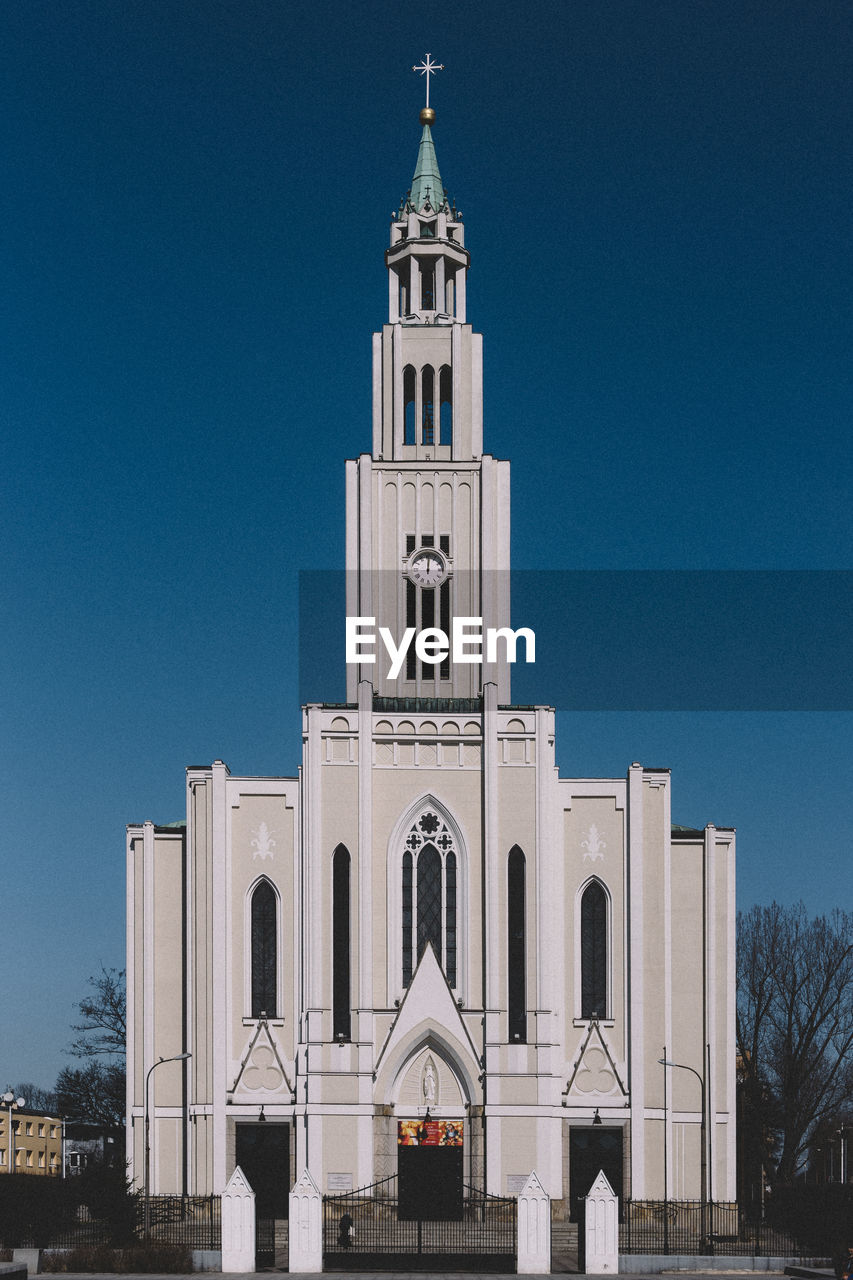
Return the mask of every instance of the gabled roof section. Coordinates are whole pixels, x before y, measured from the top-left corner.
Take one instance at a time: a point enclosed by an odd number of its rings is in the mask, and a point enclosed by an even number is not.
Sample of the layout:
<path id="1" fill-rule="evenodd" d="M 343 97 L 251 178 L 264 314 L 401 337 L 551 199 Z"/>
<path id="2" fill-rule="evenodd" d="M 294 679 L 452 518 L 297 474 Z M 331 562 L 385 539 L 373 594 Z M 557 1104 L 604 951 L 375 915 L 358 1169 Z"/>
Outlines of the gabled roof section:
<path id="1" fill-rule="evenodd" d="M 410 1040 L 426 1025 L 448 1032 L 470 1054 L 473 1061 L 477 1062 L 477 1054 L 445 976 L 435 956 L 432 945 L 428 942 L 377 1060 L 374 1074 L 378 1076 L 383 1065 L 402 1047 L 410 1048 Z"/>
<path id="2" fill-rule="evenodd" d="M 434 145 L 429 124 L 424 124 L 409 201 L 415 210 L 420 212 L 427 203 L 434 212 L 442 207 L 445 202 L 444 190 L 440 174 Z"/>

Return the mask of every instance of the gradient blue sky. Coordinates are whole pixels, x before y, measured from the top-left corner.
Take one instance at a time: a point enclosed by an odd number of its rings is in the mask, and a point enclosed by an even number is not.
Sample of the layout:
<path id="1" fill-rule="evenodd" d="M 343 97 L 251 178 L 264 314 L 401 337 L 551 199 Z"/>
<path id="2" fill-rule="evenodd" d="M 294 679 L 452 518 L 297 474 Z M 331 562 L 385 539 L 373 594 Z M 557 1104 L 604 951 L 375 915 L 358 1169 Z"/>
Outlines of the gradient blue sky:
<path id="1" fill-rule="evenodd" d="M 386 317 L 385 249 L 389 215 L 412 180 L 423 82 L 408 69 L 428 50 L 447 66 L 433 87 L 442 178 L 464 213 L 470 250 L 469 319 L 485 335 L 486 447 L 513 462 L 514 564 L 535 569 L 851 569 L 850 479 L 853 9 L 847 0 L 615 0 L 403 6 L 258 0 L 9 0 L 0 16 L 3 510 L 2 879 L 0 1081 L 53 1083 L 88 974 L 124 962 L 124 823 L 183 817 L 184 766 L 223 757 L 235 773 L 294 773 L 299 759 L 296 572 L 342 564 L 344 458 L 370 448 L 370 334 Z M 802 898 L 813 912 L 852 901 L 849 712 L 561 713 L 558 755 L 564 774 L 621 775 L 632 760 L 674 769 L 674 820 L 738 826 L 740 904 Z M 709 636 L 727 620 L 709 610 Z"/>

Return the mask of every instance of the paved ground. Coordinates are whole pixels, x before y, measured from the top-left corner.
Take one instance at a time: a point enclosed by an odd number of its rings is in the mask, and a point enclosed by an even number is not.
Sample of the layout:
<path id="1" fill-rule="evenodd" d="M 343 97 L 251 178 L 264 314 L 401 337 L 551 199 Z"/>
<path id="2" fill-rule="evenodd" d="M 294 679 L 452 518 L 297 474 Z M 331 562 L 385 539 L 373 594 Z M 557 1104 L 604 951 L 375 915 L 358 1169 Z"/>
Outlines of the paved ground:
<path id="1" fill-rule="evenodd" d="M 299 1273 L 299 1280 L 323 1280 L 330 1275 L 343 1280 L 350 1277 L 354 1280 L 411 1280 L 413 1275 L 419 1280 L 475 1280 L 507 1280 L 507 1274 L 495 1275 L 486 1273 L 424 1272 L 352 1272 L 339 1271 L 319 1273 Z M 186 1278 L 173 1275 L 148 1275 L 144 1277 L 121 1276 L 110 1273 L 58 1273 L 57 1280 L 198 1280 L 204 1275 L 221 1280 L 246 1280 L 246 1274 L 216 1272 L 212 1273 L 194 1273 Z M 718 1280 L 727 1275 L 763 1277 L 782 1276 L 782 1272 L 764 1272 L 681 1271 L 661 1273 L 667 1276 L 678 1276 L 686 1280 Z M 268 1277 L 290 1273 L 271 1269 L 255 1274 Z M 548 1280 L 547 1276 L 531 1276 L 529 1280 Z M 644 1280 L 643 1275 L 631 1275 L 630 1280 Z M 612 1275 L 600 1280 L 615 1280 Z M 826 1272 L 827 1277 L 833 1273 Z"/>

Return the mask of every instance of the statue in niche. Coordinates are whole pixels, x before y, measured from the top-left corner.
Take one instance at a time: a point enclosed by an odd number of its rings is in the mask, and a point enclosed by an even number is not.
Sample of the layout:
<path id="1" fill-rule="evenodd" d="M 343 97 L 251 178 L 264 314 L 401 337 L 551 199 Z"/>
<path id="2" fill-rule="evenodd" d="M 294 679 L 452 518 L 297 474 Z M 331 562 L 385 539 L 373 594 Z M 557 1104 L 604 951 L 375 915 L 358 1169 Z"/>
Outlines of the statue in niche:
<path id="1" fill-rule="evenodd" d="M 422 1088 L 424 1100 L 428 1108 L 436 1103 L 437 1093 L 437 1078 L 434 1064 L 431 1057 L 427 1059 L 424 1070 L 422 1084 Z"/>

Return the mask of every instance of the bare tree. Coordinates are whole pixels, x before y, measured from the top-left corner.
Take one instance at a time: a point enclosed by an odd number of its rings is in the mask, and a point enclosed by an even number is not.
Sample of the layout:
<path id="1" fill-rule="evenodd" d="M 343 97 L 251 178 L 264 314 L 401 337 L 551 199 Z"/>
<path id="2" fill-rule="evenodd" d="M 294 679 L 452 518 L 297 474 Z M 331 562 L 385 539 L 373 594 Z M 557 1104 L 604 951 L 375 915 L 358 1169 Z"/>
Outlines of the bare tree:
<path id="1" fill-rule="evenodd" d="M 837 1113 L 853 1098 L 853 1063 L 849 1054 L 853 1045 L 853 913 L 838 910 L 809 920 L 803 904 L 785 908 L 774 902 L 768 907 L 757 906 L 738 916 L 738 989 L 737 1032 L 741 1077 L 753 1105 L 763 1112 L 756 1131 L 776 1133 L 777 1182 L 790 1184 L 799 1167 L 815 1126 Z"/>
<path id="2" fill-rule="evenodd" d="M 101 966 L 100 974 L 89 978 L 89 984 L 92 990 L 77 1006 L 84 1019 L 81 1023 L 72 1025 L 72 1030 L 81 1034 L 71 1044 L 69 1051 L 75 1057 L 92 1057 L 104 1055 L 124 1059 L 126 1039 L 126 998 L 125 971 Z"/>
<path id="3" fill-rule="evenodd" d="M 55 1091 L 45 1089 L 32 1082 L 29 1081 L 10 1086 L 10 1090 L 14 1093 L 15 1097 L 23 1097 L 28 1108 L 46 1115 L 55 1112 L 57 1108 Z"/>
<path id="4" fill-rule="evenodd" d="M 56 1097 L 61 1114 L 69 1120 L 95 1124 L 117 1129 L 123 1125 L 125 1105 L 125 1072 L 123 1063 L 112 1063 L 95 1060 L 80 1068 L 63 1068 L 58 1076 L 56 1086 Z"/>

